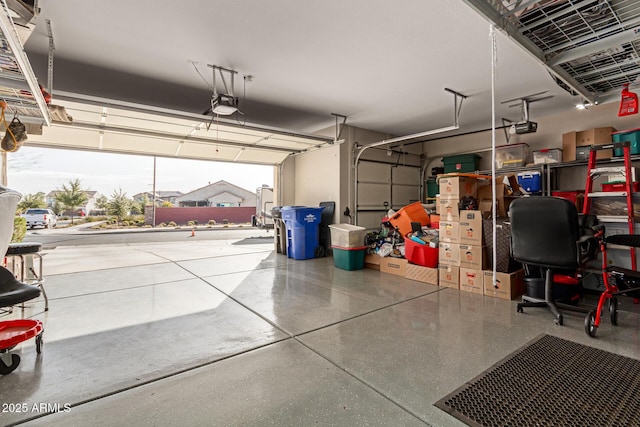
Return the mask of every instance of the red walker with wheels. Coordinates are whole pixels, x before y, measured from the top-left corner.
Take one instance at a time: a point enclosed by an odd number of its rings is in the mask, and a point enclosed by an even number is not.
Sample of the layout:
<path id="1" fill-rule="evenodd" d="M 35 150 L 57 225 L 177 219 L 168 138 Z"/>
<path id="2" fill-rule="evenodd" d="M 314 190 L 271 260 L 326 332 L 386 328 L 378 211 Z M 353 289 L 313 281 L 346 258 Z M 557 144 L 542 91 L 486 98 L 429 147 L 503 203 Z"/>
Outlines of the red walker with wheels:
<path id="1" fill-rule="evenodd" d="M 606 302 L 608 302 L 608 307 L 611 323 L 616 326 L 618 322 L 618 306 L 617 295 L 624 295 L 635 298 L 640 298 L 640 272 L 612 265 L 608 265 L 607 252 L 606 248 L 607 244 L 611 244 L 625 246 L 632 248 L 640 247 L 640 235 L 636 235 L 622 234 L 605 237 L 605 230 L 603 226 L 595 226 L 596 231 L 595 236 L 599 241 L 602 258 L 602 273 L 605 290 L 601 295 L 596 309 L 589 311 L 585 319 L 585 331 L 590 337 L 595 337 L 597 329 L 600 325 L 602 313 Z"/>

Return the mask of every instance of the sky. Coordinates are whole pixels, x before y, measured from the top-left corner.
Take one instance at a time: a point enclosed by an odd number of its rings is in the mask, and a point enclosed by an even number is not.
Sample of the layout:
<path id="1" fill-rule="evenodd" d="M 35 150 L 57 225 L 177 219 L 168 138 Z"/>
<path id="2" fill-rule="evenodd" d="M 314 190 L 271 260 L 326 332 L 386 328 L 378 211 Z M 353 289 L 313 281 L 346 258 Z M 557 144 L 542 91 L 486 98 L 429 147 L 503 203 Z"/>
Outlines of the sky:
<path id="1" fill-rule="evenodd" d="M 151 192 L 153 188 L 153 157 L 54 149 L 24 146 L 14 153 L 8 153 L 8 187 L 20 192 L 24 195 L 40 192 L 48 193 L 61 187 L 72 180 L 79 179 L 84 190 L 97 191 L 101 194 L 110 197 L 115 191 L 122 190 L 129 197 L 142 192 Z M 266 166 L 167 158 L 158 157 L 156 163 L 156 191 L 179 191 L 187 193 L 222 179 L 252 192 L 264 184 L 273 186 L 273 166 Z"/>

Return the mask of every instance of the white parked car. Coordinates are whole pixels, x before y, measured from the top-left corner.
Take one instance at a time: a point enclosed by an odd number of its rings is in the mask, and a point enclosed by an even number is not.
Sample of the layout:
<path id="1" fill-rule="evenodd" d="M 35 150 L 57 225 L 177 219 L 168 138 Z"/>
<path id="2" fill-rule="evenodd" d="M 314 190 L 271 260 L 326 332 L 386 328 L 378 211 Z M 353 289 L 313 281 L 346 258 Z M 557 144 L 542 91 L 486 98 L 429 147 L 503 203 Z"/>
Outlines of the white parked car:
<path id="1" fill-rule="evenodd" d="M 27 228 L 29 229 L 37 226 L 41 226 L 45 228 L 54 228 L 57 224 L 57 216 L 51 209 L 31 208 L 21 215 L 21 217 L 25 218 L 27 222 Z"/>

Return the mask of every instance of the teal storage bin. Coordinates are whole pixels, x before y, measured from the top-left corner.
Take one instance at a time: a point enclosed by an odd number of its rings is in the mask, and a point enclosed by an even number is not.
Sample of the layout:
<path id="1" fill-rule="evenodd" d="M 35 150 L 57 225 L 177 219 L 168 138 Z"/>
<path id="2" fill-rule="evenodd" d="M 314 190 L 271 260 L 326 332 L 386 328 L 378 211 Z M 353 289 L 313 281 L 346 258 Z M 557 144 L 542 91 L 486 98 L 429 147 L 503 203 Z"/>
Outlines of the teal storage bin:
<path id="1" fill-rule="evenodd" d="M 633 129 L 631 130 L 626 130 L 612 133 L 612 138 L 613 142 L 617 142 L 630 141 L 630 155 L 640 154 L 640 129 Z M 623 156 L 624 153 L 622 148 L 614 148 L 614 156 Z"/>
<path id="2" fill-rule="evenodd" d="M 345 248 L 332 245 L 334 262 L 335 267 L 345 270 L 349 270 L 349 271 L 362 269 L 364 268 L 367 246 L 356 247 L 352 248 Z"/>
<path id="3" fill-rule="evenodd" d="M 444 173 L 463 173 L 474 172 L 478 170 L 480 156 L 476 154 L 465 154 L 463 155 L 447 156 L 442 159 L 444 166 Z"/>
<path id="4" fill-rule="evenodd" d="M 436 178 L 434 177 L 429 177 L 427 180 L 427 197 L 431 198 L 435 198 L 436 196 L 439 192 L 439 186 Z"/>

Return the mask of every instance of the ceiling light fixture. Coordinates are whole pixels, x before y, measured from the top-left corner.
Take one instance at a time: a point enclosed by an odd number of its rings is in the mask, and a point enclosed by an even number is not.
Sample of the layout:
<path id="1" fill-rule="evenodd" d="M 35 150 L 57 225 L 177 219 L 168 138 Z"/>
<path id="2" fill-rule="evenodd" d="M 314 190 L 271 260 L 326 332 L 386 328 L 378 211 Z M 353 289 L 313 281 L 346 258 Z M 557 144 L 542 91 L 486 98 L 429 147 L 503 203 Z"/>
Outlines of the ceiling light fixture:
<path id="1" fill-rule="evenodd" d="M 582 102 L 577 104 L 576 104 L 575 108 L 579 110 L 587 110 L 592 104 L 586 100 Z"/>

